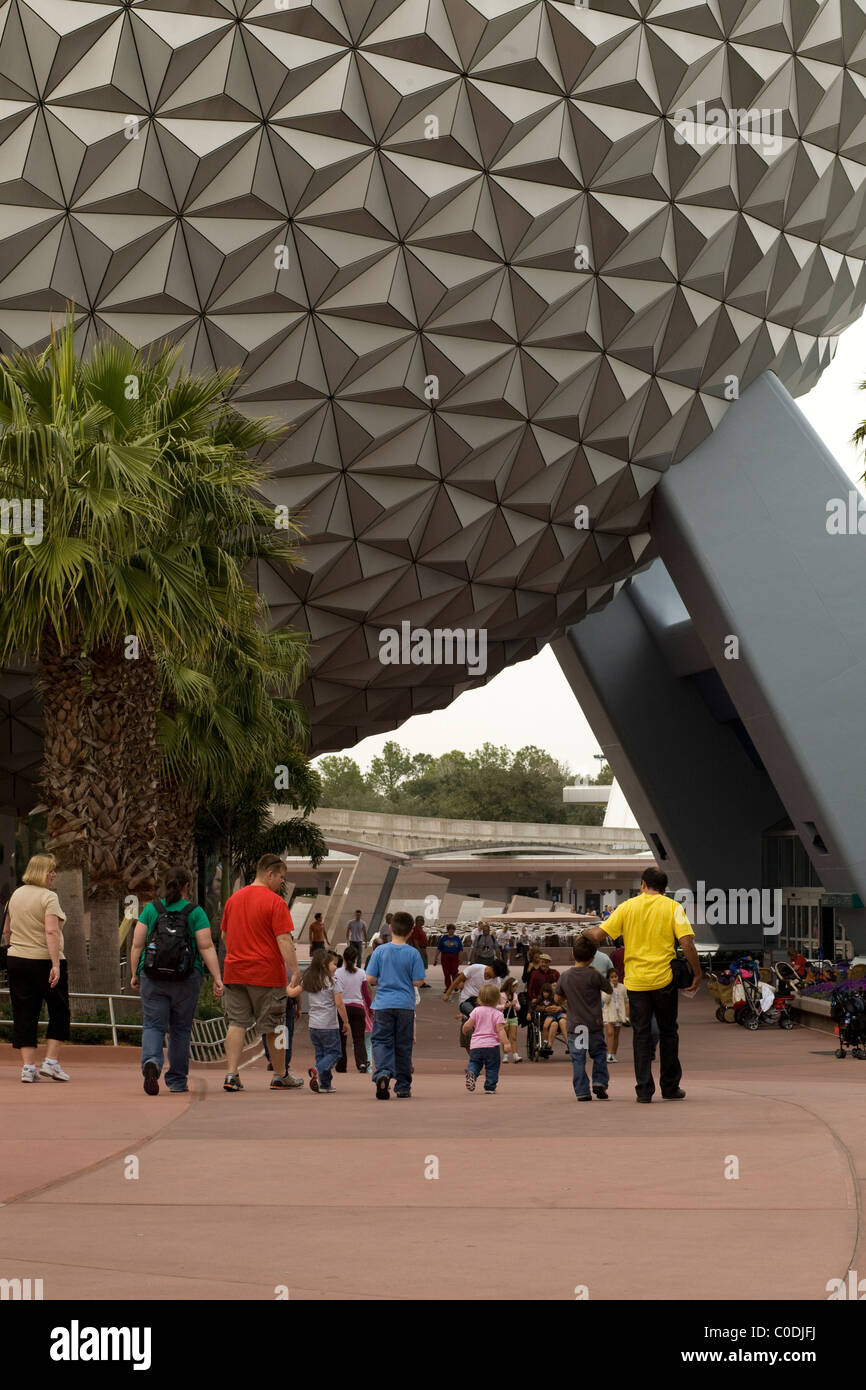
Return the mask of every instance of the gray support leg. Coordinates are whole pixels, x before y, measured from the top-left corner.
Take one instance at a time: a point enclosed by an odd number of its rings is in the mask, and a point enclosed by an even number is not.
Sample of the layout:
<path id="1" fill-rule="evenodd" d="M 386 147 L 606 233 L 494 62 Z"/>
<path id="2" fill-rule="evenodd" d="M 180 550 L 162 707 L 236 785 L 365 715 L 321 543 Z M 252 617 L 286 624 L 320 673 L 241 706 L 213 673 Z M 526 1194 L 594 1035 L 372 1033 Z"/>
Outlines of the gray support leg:
<path id="1" fill-rule="evenodd" d="M 866 897 L 866 756 L 863 749 L 866 689 L 866 534 L 830 534 L 827 510 L 835 498 L 846 502 L 853 486 L 777 379 L 767 373 L 730 408 L 716 432 L 661 481 L 654 505 L 653 534 L 660 553 L 713 664 L 722 679 L 825 888 Z M 839 913 L 850 936 L 866 947 L 863 913 Z M 739 640 L 738 657 L 726 659 L 732 635 Z"/>
<path id="2" fill-rule="evenodd" d="M 673 888 L 697 886 L 698 882 L 725 890 L 761 886 L 761 834 L 784 816 L 784 809 L 765 773 L 750 755 L 731 722 L 721 722 L 690 673 L 708 665 L 671 580 L 659 561 L 624 588 L 610 606 L 578 623 L 554 644 L 554 651 L 648 841 Z M 760 929 L 728 926 L 705 933 L 725 945 L 759 945 Z"/>

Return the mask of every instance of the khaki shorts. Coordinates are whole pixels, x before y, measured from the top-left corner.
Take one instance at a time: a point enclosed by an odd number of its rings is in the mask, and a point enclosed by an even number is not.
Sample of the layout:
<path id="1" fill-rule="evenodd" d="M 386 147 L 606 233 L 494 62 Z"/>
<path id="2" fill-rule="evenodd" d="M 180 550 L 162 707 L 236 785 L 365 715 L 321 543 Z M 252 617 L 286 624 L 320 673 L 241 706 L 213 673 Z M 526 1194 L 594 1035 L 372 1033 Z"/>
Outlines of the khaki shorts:
<path id="1" fill-rule="evenodd" d="M 285 987 L 262 986 L 226 983 L 224 987 L 223 1008 L 229 1026 L 238 1026 L 245 1030 L 255 1026 L 260 1033 L 272 1033 L 285 1024 L 287 997 Z"/>

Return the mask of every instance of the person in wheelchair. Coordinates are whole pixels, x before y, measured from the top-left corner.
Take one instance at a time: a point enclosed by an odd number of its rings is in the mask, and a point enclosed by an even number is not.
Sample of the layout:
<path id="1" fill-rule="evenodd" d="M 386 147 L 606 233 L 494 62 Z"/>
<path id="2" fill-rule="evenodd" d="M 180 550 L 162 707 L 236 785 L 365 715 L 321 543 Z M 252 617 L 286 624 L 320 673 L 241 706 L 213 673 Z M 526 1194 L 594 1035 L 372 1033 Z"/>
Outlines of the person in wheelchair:
<path id="1" fill-rule="evenodd" d="M 559 1033 L 567 1046 L 567 1013 L 554 998 L 554 984 L 545 983 L 533 1003 L 541 1024 L 541 1043 L 540 1056 L 550 1056 L 553 1052 L 553 1042 Z"/>

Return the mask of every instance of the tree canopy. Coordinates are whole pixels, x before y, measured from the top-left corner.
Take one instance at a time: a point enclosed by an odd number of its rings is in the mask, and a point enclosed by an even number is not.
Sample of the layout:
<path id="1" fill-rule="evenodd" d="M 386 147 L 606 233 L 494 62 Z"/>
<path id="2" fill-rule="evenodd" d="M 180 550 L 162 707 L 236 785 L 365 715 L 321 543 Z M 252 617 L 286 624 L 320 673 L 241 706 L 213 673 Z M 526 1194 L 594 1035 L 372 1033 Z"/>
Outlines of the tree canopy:
<path id="1" fill-rule="evenodd" d="M 425 754 L 412 754 L 395 741 L 388 741 L 365 774 L 354 759 L 345 755 L 325 756 L 317 763 L 322 782 L 320 805 L 327 808 L 451 818 L 569 824 L 601 824 L 604 810 L 602 806 L 566 806 L 561 797 L 565 784 L 607 785 L 612 781 L 612 771 L 603 760 L 595 777 L 576 777 L 569 766 L 536 746 L 528 745 L 516 751 L 486 743 L 470 755 L 456 750 L 435 757 Z"/>

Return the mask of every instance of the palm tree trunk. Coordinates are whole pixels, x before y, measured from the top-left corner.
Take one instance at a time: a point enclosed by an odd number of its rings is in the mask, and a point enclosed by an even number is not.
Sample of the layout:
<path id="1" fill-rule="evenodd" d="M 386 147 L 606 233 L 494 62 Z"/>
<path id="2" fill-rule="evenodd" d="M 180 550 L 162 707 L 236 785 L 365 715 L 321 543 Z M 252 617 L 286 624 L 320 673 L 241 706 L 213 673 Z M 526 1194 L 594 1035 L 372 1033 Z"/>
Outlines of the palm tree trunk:
<path id="1" fill-rule="evenodd" d="M 197 882 L 197 856 L 194 837 L 199 798 L 184 784 L 161 774 L 157 788 L 158 832 L 157 846 L 159 863 L 162 871 L 170 867 L 181 866 L 189 869 L 192 883 Z"/>
<path id="2" fill-rule="evenodd" d="M 46 634 L 40 655 L 37 679 L 41 694 L 44 730 L 42 788 L 46 804 L 46 851 L 56 856 L 58 872 L 55 888 L 66 916 L 64 946 L 69 968 L 70 989 L 86 994 L 89 988 L 89 972 L 84 932 L 83 870 L 87 854 L 88 793 L 91 769 L 85 726 L 86 689 L 89 677 L 89 663 L 77 654 L 63 651 L 52 634 Z"/>
<path id="3" fill-rule="evenodd" d="M 70 993 L 85 994 L 90 991 L 90 975 L 84 927 L 85 912 L 82 867 L 78 866 L 67 868 L 58 867 L 54 888 L 67 918 L 63 926 L 64 951 L 68 964 Z M 86 1008 L 83 1004 L 76 1005 L 74 999 L 72 1003 L 74 1011 L 80 1012 Z M 63 862 L 61 855 L 54 851 L 59 865 Z"/>
<path id="4" fill-rule="evenodd" d="M 159 861 L 157 836 L 159 773 L 159 757 L 157 743 L 157 718 L 160 694 L 156 664 L 149 654 L 141 651 L 137 659 L 122 661 L 122 761 L 127 791 L 123 868 L 127 893 L 138 896 L 142 906 L 154 896 L 161 871 L 167 866 Z"/>
<path id="5" fill-rule="evenodd" d="M 231 824 L 229 819 L 224 828 L 220 852 L 221 876 L 221 897 L 223 910 L 233 891 L 233 877 Z"/>
<path id="6" fill-rule="evenodd" d="M 99 893 L 88 896 L 90 915 L 90 975 L 92 992 L 100 994 L 118 994 L 120 990 L 120 955 L 118 941 L 118 930 L 120 923 L 120 910 L 117 896 Z"/>
<path id="7" fill-rule="evenodd" d="M 120 963 L 118 929 L 122 914 L 121 900 L 129 891 L 125 876 L 125 842 L 128 796 L 134 795 L 135 789 L 127 786 L 127 773 L 124 756 L 124 658 L 117 646 L 113 644 L 99 647 L 92 655 L 92 679 L 89 706 L 89 739 L 93 772 L 90 794 L 90 833 L 87 899 L 91 914 L 90 953 L 90 972 L 93 992 L 118 993 L 120 988 Z"/>

